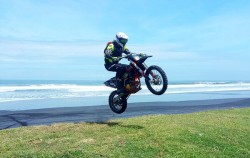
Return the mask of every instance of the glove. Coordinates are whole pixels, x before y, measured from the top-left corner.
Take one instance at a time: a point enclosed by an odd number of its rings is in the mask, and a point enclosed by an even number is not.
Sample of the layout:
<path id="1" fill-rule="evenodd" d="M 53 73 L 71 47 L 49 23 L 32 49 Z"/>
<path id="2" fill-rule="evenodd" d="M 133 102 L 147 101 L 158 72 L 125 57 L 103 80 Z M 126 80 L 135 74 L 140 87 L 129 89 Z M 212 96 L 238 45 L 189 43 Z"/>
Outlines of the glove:
<path id="1" fill-rule="evenodd" d="M 128 50 L 125 50 L 124 52 L 125 54 L 129 54 L 132 53 Z"/>
<path id="2" fill-rule="evenodd" d="M 117 57 L 113 57 L 111 58 L 115 61 L 118 61 L 120 59 Z"/>
<path id="3" fill-rule="evenodd" d="M 143 57 L 147 55 L 143 53 L 140 53 L 140 57 L 141 56 Z"/>
<path id="4" fill-rule="evenodd" d="M 121 53 L 127 54 L 127 55 L 131 53 L 129 50 L 122 50 Z"/>

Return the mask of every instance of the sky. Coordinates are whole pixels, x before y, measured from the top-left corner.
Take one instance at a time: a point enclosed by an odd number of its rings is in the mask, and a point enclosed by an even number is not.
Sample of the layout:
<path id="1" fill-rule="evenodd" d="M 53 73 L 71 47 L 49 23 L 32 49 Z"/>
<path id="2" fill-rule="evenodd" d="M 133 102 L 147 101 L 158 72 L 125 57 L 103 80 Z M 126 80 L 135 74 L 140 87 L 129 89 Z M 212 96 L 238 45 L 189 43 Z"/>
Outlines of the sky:
<path id="1" fill-rule="evenodd" d="M 0 0 L 0 80 L 106 80 L 115 75 L 114 72 L 109 72 L 104 68 L 103 51 L 107 42 L 114 40 L 116 32 L 124 32 L 130 37 L 127 46 L 131 52 L 140 53 L 142 52 L 154 56 L 146 61 L 147 66 L 157 65 L 163 68 L 167 74 L 169 81 L 250 81 L 250 0 L 244 0 L 131 0 L 124 1 L 118 0 L 30 0 Z M 121 63 L 129 63 L 126 59 Z"/>

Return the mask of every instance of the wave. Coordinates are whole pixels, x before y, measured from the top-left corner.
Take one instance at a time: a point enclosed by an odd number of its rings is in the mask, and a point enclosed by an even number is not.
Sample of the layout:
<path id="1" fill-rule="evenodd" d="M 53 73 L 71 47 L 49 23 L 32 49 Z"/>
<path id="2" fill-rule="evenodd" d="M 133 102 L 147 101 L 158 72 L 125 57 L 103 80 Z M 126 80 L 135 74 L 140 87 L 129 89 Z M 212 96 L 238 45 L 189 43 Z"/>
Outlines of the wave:
<path id="1" fill-rule="evenodd" d="M 85 97 L 108 96 L 113 89 L 109 87 L 102 85 L 89 85 L 67 84 L 34 84 L 34 85 L 0 86 L 0 102 L 14 101 L 25 100 L 42 99 L 53 98 L 66 98 Z M 195 83 L 175 84 L 169 85 L 166 94 L 190 93 L 205 92 L 231 91 L 241 91 L 250 90 L 250 82 L 237 82 L 233 83 L 221 82 L 197 82 Z M 135 95 L 149 95 L 151 94 L 145 85 L 143 85 L 142 90 Z"/>
<path id="2" fill-rule="evenodd" d="M 31 91 L 48 90 L 66 90 L 74 92 L 81 91 L 107 91 L 111 89 L 111 88 L 104 86 L 92 86 L 82 85 L 64 84 L 58 84 L 60 85 L 54 84 L 48 84 L 44 85 L 38 85 L 20 86 L 0 86 L 0 92 L 8 92 L 25 91 Z"/>

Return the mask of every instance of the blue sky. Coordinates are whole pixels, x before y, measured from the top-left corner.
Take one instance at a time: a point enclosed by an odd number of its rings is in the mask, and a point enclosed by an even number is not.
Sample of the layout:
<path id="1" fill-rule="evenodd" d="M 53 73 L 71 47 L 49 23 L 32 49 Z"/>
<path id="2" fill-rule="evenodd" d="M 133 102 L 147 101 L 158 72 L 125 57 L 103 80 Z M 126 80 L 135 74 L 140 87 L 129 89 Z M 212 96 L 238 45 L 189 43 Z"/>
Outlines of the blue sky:
<path id="1" fill-rule="evenodd" d="M 120 31 L 125 32 L 129 37 L 128 47 L 133 52 L 142 52 L 155 56 L 145 61 L 149 65 L 157 64 L 166 71 L 170 81 L 197 80 L 203 81 L 216 80 L 250 80 L 250 1 L 246 0 L 163 0 L 156 1 L 150 0 L 129 0 L 125 1 L 117 0 L 98 0 L 92 1 L 84 0 L 0 0 L 0 79 L 10 79 L 81 80 L 106 80 L 115 74 L 105 70 L 103 64 L 103 51 L 107 42 L 113 40 L 116 33 Z"/>

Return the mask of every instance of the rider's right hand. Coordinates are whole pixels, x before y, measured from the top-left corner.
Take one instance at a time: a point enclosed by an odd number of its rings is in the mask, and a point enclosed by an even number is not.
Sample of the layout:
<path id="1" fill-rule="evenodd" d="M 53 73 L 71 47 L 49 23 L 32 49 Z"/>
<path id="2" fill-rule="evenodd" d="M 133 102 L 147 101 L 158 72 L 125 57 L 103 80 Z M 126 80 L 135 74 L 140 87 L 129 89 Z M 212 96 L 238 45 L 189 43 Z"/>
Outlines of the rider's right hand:
<path id="1" fill-rule="evenodd" d="M 120 59 L 117 57 L 113 57 L 111 58 L 115 61 L 118 61 Z"/>
<path id="2" fill-rule="evenodd" d="M 142 57 L 146 56 L 146 54 L 142 53 L 138 54 Z"/>

